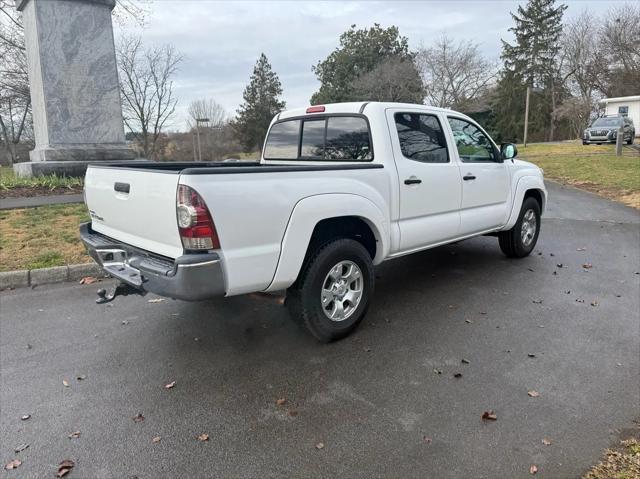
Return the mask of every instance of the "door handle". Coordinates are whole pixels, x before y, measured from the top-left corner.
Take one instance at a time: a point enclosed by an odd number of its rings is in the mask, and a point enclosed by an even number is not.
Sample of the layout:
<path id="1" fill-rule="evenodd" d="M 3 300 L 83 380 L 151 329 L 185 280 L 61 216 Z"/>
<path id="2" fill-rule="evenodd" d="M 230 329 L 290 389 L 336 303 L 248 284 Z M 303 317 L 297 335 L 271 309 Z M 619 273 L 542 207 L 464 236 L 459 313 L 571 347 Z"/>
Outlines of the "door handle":
<path id="1" fill-rule="evenodd" d="M 130 183 L 116 182 L 114 184 L 114 190 L 117 192 L 124 193 L 128 194 L 130 191 Z"/>
<path id="2" fill-rule="evenodd" d="M 410 178 L 404 180 L 404 184 L 409 185 L 416 184 L 420 184 L 421 182 L 421 180 L 415 176 L 412 175 Z"/>
<path id="3" fill-rule="evenodd" d="M 469 173 L 467 175 L 463 176 L 463 179 L 464 181 L 475 180 L 476 178 L 477 177 Z"/>

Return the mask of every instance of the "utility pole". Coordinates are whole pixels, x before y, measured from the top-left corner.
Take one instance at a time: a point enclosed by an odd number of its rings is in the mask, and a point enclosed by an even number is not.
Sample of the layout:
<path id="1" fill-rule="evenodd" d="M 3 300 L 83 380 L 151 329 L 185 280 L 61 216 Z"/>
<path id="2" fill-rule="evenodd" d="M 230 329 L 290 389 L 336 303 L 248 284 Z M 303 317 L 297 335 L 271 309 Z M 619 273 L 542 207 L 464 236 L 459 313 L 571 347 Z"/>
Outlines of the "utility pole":
<path id="1" fill-rule="evenodd" d="M 525 113 L 524 124 L 523 146 L 526 147 L 527 145 L 528 123 L 529 110 L 530 96 L 530 90 L 531 90 L 530 86 L 527 86 L 526 93 Z"/>
<path id="2" fill-rule="evenodd" d="M 623 143 L 624 137 L 624 128 L 622 123 L 618 129 L 616 137 L 616 156 L 618 157 L 622 156 Z"/>
<path id="3" fill-rule="evenodd" d="M 194 162 L 198 160 L 197 158 L 196 143 L 196 138 L 194 134 L 192 133 L 193 152 L 193 156 Z"/>

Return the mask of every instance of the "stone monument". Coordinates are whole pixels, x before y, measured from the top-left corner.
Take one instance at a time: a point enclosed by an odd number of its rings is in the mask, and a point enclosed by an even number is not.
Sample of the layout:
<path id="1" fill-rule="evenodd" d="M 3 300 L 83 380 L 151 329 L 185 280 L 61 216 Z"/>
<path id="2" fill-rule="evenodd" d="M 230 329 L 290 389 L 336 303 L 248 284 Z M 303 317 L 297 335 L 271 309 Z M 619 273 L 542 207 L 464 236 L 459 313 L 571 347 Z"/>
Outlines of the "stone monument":
<path id="1" fill-rule="evenodd" d="M 35 148 L 30 153 L 30 162 L 16 163 L 13 168 L 19 176 L 50 174 L 82 175 L 88 163 L 105 160 L 130 160 L 136 155 L 125 143 L 111 14 L 116 0 L 16 0 L 16 7 L 23 15 L 35 138 Z"/>

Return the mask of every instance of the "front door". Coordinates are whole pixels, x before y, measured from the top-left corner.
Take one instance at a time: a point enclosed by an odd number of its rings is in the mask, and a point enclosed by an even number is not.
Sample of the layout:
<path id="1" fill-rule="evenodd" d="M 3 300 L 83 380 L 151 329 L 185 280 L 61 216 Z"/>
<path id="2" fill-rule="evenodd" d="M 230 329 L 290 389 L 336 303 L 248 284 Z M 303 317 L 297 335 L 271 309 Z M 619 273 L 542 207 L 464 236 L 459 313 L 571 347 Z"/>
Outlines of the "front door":
<path id="1" fill-rule="evenodd" d="M 502 161 L 500 153 L 487 134 L 469 120 L 452 116 L 447 117 L 456 149 L 462 181 L 462 198 L 460 236 L 483 232 L 503 226 L 507 216 L 507 209 L 510 204 L 510 173 L 506 164 Z"/>
<path id="2" fill-rule="evenodd" d="M 386 114 L 391 133 L 393 150 L 399 181 L 399 208 L 400 252 L 405 252 L 425 247 L 455 238 L 458 234 L 460 221 L 461 185 L 460 171 L 448 147 L 443 122 L 447 120 L 438 114 L 415 110 L 389 109 Z"/>

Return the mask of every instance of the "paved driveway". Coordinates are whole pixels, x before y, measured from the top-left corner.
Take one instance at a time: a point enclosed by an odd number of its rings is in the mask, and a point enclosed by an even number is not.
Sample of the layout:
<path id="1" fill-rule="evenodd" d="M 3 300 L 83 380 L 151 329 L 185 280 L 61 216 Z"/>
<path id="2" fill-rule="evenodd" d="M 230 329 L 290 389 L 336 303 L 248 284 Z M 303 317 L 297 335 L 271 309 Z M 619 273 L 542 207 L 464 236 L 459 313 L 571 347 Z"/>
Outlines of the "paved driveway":
<path id="1" fill-rule="evenodd" d="M 507 478 L 530 477 L 529 466 L 537 464 L 540 477 L 577 478 L 640 413 L 640 286 L 640 218 L 635 211 L 585 193 L 550 185 L 551 200 L 536 253 L 522 261 L 504 259 L 494 238 L 481 238 L 399 259 L 379 267 L 376 300 L 363 326 L 350 338 L 331 345 L 318 344 L 292 323 L 277 302 L 245 297 L 195 304 L 124 297 L 110 307 L 93 305 L 96 287 L 70 284 L 1 293 L 1 405 L 0 436 L 2 465 L 17 456 L 24 464 L 2 477 L 51 477 L 62 458 L 77 462 L 69 477 L 360 477 Z M 483 421 L 480 416 L 489 408 L 497 413 L 497 421 Z M 30 448 L 14 455 L 13 448 L 27 442 Z M 145 419 L 137 424 L 131 418 L 140 412 Z M 209 434 L 208 442 L 197 441 L 199 434 Z M 81 431 L 80 438 L 68 439 L 72 431 Z M 163 386 L 176 380 L 172 390 Z"/>

